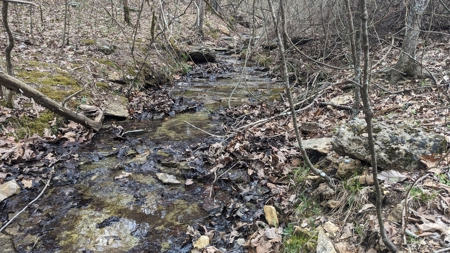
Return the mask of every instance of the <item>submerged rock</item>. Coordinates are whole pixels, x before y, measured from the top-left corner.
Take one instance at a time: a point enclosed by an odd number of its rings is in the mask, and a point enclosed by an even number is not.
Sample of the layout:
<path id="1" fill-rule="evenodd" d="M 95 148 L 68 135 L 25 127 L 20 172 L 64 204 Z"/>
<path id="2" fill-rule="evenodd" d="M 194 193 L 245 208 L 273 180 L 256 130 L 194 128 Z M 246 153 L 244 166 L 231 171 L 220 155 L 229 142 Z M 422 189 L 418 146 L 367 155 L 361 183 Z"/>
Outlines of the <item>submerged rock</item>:
<path id="1" fill-rule="evenodd" d="M 9 197 L 16 194 L 20 193 L 20 187 L 15 180 L 12 180 L 0 185 L 0 202 Z"/>
<path id="2" fill-rule="evenodd" d="M 420 157 L 429 154 L 438 154 L 444 152 L 447 146 L 444 136 L 436 134 L 428 133 L 420 129 L 405 125 L 399 125 L 393 126 L 383 123 L 375 122 L 373 126 L 375 149 L 377 156 L 377 162 L 378 166 L 384 169 L 388 169 L 404 171 L 412 171 L 420 167 Z M 354 120 L 342 125 L 338 129 L 337 134 L 332 141 L 333 150 L 342 155 L 346 155 L 370 163 L 371 159 L 370 153 L 368 147 L 368 140 L 366 128 L 366 122 L 363 120 Z"/>
<path id="3" fill-rule="evenodd" d="M 165 173 L 156 173 L 157 178 L 162 182 L 165 184 L 181 184 L 181 182 L 179 180 L 178 181 L 174 175 L 172 175 Z"/>

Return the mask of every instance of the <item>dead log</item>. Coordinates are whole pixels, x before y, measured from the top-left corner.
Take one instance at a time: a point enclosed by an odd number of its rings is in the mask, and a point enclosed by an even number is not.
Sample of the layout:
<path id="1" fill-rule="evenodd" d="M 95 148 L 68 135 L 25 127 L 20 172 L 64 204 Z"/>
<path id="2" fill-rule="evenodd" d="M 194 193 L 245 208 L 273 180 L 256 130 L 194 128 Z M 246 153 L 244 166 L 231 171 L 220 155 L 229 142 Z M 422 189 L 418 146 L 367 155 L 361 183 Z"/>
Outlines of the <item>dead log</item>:
<path id="1" fill-rule="evenodd" d="M 100 129 L 102 125 L 103 117 L 100 118 L 99 121 L 95 121 L 81 114 L 76 113 L 64 107 L 57 102 L 49 98 L 44 94 L 26 84 L 18 79 L 8 75 L 0 70 L 0 85 L 5 87 L 18 93 L 20 93 L 29 98 L 33 98 L 35 102 L 45 107 L 55 113 L 69 120 L 71 120 L 96 131 Z"/>

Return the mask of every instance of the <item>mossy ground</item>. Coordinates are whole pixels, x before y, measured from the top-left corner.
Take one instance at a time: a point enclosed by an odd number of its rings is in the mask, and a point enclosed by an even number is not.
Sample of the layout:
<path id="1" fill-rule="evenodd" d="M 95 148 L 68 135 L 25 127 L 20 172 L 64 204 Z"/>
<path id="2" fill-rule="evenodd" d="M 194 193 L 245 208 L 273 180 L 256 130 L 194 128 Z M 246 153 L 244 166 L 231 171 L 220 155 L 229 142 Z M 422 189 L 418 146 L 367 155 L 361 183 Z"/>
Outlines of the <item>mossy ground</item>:
<path id="1" fill-rule="evenodd" d="M 62 102 L 65 98 L 82 88 L 81 87 L 74 78 L 73 78 L 67 73 L 61 70 L 56 70 L 54 74 L 53 71 L 47 72 L 40 71 L 34 70 L 30 71 L 23 69 L 17 71 L 16 76 L 20 79 L 27 83 L 37 85 L 37 90 L 43 93 L 50 98 L 58 102 Z"/>
<path id="2" fill-rule="evenodd" d="M 49 122 L 54 120 L 56 116 L 53 112 L 47 110 L 42 113 L 40 113 L 38 117 L 26 116 L 21 117 L 13 119 L 7 121 L 6 124 L 11 123 L 16 129 L 15 136 L 17 139 L 21 139 L 33 136 L 35 133 L 41 136 L 45 134 L 44 133 L 45 129 L 49 129 L 51 134 L 56 134 L 57 130 L 57 125 L 52 127 Z"/>

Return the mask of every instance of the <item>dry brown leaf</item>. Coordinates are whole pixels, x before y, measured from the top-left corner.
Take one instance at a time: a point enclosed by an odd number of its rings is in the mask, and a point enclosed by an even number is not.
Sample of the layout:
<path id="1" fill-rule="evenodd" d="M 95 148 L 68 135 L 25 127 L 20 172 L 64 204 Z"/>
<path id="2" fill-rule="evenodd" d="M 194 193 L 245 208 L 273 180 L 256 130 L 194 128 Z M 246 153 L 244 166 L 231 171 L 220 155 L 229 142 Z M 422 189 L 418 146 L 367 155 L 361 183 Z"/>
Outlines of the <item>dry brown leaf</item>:
<path id="1" fill-rule="evenodd" d="M 432 154 L 428 155 L 424 155 L 420 157 L 420 162 L 422 162 L 427 168 L 431 168 L 436 167 L 441 158 L 440 155 Z"/>
<path id="2" fill-rule="evenodd" d="M 29 179 L 22 179 L 22 181 L 21 181 L 24 187 L 29 189 L 30 188 L 34 187 L 33 186 L 33 180 Z"/>

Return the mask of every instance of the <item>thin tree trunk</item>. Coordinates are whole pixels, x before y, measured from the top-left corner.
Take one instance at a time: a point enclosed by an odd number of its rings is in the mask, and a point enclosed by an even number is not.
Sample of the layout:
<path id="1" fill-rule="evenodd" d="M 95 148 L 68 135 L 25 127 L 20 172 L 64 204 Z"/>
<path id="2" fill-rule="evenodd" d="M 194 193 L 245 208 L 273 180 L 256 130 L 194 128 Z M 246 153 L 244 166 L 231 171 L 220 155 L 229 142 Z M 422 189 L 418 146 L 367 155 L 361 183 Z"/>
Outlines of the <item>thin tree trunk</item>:
<path id="1" fill-rule="evenodd" d="M 130 14 L 130 9 L 128 4 L 128 0 L 123 0 L 123 5 L 124 17 L 124 21 L 127 25 L 131 25 Z"/>
<path id="2" fill-rule="evenodd" d="M 4 26 L 8 36 L 8 45 L 5 49 L 5 54 L 7 69 L 7 73 L 12 76 L 14 75 L 13 70 L 11 59 L 11 54 L 12 50 L 14 47 L 14 38 L 12 33 L 9 27 L 8 18 L 8 3 L 7 1 L 3 1 L 2 12 L 2 18 Z M 8 94 L 6 106 L 10 108 L 14 108 L 13 97 L 14 93 L 11 89 Z"/>
<path id="3" fill-rule="evenodd" d="M 362 34 L 361 33 L 362 38 L 363 54 L 364 55 L 363 62 L 363 79 L 362 83 L 361 96 L 363 104 L 363 109 L 365 116 L 365 120 L 367 124 L 368 142 L 369 150 L 371 155 L 371 159 L 372 171 L 375 189 L 376 197 L 376 210 L 380 231 L 381 236 L 384 243 L 392 252 L 397 252 L 397 248 L 389 239 L 386 234 L 381 210 L 382 206 L 382 196 L 377 174 L 378 174 L 377 166 L 377 162 L 375 148 L 374 144 L 372 120 L 373 118 L 373 111 L 370 105 L 369 98 L 369 53 L 368 30 L 367 19 L 368 21 L 368 14 L 365 0 L 360 1 L 361 8 Z"/>
<path id="4" fill-rule="evenodd" d="M 198 32 L 202 38 L 204 37 L 203 26 L 204 21 L 204 17 L 205 5 L 204 0 L 198 0 L 198 4 L 197 2 L 198 8 L 197 26 L 197 28 Z"/>
<path id="5" fill-rule="evenodd" d="M 282 41 L 284 48 L 286 48 L 288 44 L 287 41 L 288 35 L 287 37 L 286 24 L 286 20 L 284 6 L 283 0 L 280 0 L 279 5 L 279 9 L 281 20 L 281 29 Z"/>
<path id="6" fill-rule="evenodd" d="M 275 29 L 279 43 L 278 47 L 282 61 L 282 67 L 284 74 L 284 79 L 285 87 L 288 97 L 290 107 L 291 115 L 293 121 L 294 129 L 298 143 L 300 149 L 306 164 L 314 174 L 318 175 L 325 179 L 327 183 L 331 188 L 335 190 L 336 186 L 331 178 L 322 171 L 316 168 L 315 167 L 310 160 L 306 151 L 304 147 L 303 147 L 301 134 L 297 122 L 296 113 L 289 82 L 288 73 L 287 62 L 285 56 L 285 51 L 282 42 L 281 34 L 279 30 L 277 25 L 275 24 Z M 276 19 L 271 0 L 268 0 L 268 2 L 273 21 L 276 24 Z"/>
<path id="7" fill-rule="evenodd" d="M 352 119 L 356 118 L 359 113 L 361 100 L 360 93 L 360 88 L 361 80 L 360 82 L 361 72 L 360 60 L 361 58 L 361 52 L 360 37 L 359 26 L 357 31 L 355 32 L 354 21 L 350 4 L 349 0 L 344 0 L 347 8 L 347 12 L 349 24 L 350 34 L 350 43 L 352 55 L 353 64 L 354 72 L 354 87 L 355 85 L 354 92 L 354 102 L 352 114 Z"/>
<path id="8" fill-rule="evenodd" d="M 67 29 L 68 23 L 68 15 L 69 9 L 68 0 L 65 0 L 65 7 L 64 20 L 63 31 L 62 46 L 67 45 L 69 44 L 68 33 Z M 67 38 L 67 42 L 66 40 Z"/>

